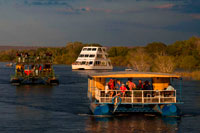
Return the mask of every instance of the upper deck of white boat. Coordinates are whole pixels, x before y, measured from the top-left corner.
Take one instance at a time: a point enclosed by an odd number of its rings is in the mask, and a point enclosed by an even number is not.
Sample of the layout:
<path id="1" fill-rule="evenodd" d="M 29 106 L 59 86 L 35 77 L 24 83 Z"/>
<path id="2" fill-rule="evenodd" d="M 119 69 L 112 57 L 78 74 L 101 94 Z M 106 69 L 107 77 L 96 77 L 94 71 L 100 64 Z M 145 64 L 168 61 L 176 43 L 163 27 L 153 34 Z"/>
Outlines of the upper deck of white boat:
<path id="1" fill-rule="evenodd" d="M 108 57 L 108 55 L 106 51 L 106 48 L 104 47 L 86 46 L 88 47 L 83 47 L 78 58 L 77 57 L 77 61 L 88 60 L 92 60 L 96 59 L 101 60 L 110 60 L 106 58 Z"/>
<path id="2" fill-rule="evenodd" d="M 107 54 L 106 49 L 105 47 L 98 47 L 91 46 L 87 47 L 83 47 L 81 53 L 79 54 L 91 54 L 100 53 Z"/>

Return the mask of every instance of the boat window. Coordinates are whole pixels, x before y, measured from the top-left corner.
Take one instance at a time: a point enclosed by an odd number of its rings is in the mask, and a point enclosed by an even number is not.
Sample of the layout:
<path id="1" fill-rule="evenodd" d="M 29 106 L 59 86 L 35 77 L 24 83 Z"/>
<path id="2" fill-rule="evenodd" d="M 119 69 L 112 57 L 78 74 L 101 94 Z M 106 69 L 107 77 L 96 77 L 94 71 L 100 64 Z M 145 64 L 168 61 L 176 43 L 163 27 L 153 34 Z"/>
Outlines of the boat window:
<path id="1" fill-rule="evenodd" d="M 83 51 L 87 51 L 87 48 L 83 48 Z"/>
<path id="2" fill-rule="evenodd" d="M 101 61 L 95 61 L 95 65 L 100 65 L 101 63 Z"/>
<path id="3" fill-rule="evenodd" d="M 87 55 L 86 53 L 85 57 L 89 57 L 88 53 Z"/>
<path id="4" fill-rule="evenodd" d="M 96 48 L 92 48 L 92 51 L 96 51 Z"/>
<path id="5" fill-rule="evenodd" d="M 97 58 L 102 58 L 102 54 L 97 54 Z"/>
<path id="6" fill-rule="evenodd" d="M 102 49 L 100 48 L 97 49 L 99 50 L 97 51 L 102 52 Z"/>
<path id="7" fill-rule="evenodd" d="M 84 54 L 80 54 L 79 57 L 84 57 Z"/>
<path id="8" fill-rule="evenodd" d="M 89 51 L 91 51 L 91 48 L 86 49 Z"/>
<path id="9" fill-rule="evenodd" d="M 102 66 L 106 66 L 106 62 L 104 61 L 102 61 L 101 64 Z"/>
<path id="10" fill-rule="evenodd" d="M 82 61 L 81 65 L 82 63 L 82 65 L 86 64 L 86 61 Z"/>
<path id="11" fill-rule="evenodd" d="M 91 61 L 90 60 L 89 65 L 92 65 L 93 63 L 93 61 Z"/>
<path id="12" fill-rule="evenodd" d="M 108 62 L 109 66 L 111 66 L 111 62 L 110 61 Z"/>
<path id="13" fill-rule="evenodd" d="M 89 55 L 89 57 L 96 57 L 94 56 L 96 55 L 93 54 Z"/>

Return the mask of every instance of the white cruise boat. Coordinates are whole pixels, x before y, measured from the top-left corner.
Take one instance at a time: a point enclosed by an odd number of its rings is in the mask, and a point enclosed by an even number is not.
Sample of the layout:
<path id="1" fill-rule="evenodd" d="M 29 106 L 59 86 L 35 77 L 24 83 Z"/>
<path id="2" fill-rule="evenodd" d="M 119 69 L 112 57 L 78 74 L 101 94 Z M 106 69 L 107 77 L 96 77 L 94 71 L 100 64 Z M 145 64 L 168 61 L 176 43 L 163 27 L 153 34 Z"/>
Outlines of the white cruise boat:
<path id="1" fill-rule="evenodd" d="M 113 67 L 111 63 L 110 59 L 108 59 L 108 55 L 106 51 L 106 48 L 104 47 L 97 47 L 93 46 L 89 46 L 87 47 L 83 47 L 81 52 L 75 63 L 72 64 L 72 69 L 84 70 L 85 69 L 113 69 Z"/>

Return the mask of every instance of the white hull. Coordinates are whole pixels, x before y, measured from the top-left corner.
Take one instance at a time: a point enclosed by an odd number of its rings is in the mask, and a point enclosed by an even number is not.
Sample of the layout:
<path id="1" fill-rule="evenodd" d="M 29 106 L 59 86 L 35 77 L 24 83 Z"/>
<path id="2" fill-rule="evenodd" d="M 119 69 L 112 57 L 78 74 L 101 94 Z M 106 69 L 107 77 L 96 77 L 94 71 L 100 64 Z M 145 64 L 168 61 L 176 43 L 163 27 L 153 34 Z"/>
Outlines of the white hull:
<path id="1" fill-rule="evenodd" d="M 112 70 L 113 68 L 113 66 L 95 66 L 81 65 L 72 65 L 72 69 L 75 70 L 81 70 L 79 69 L 86 70 Z"/>

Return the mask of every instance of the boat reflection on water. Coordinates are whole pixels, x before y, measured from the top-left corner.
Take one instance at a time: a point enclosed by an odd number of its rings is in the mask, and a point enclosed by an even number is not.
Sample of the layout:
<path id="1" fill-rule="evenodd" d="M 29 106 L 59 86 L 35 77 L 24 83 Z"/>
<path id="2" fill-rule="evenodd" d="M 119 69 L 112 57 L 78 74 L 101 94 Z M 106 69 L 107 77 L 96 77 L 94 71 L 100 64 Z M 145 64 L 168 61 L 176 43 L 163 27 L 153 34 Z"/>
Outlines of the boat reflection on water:
<path id="1" fill-rule="evenodd" d="M 72 70 L 72 71 L 77 73 L 83 76 L 87 76 L 91 74 L 99 73 L 108 72 L 112 70 Z"/>
<path id="2" fill-rule="evenodd" d="M 37 94 L 47 96 L 51 96 L 53 90 L 53 86 L 47 85 L 41 85 L 37 84 L 39 85 L 35 84 L 37 85 L 21 85 L 16 87 L 16 91 L 17 95 L 21 95 L 19 96 L 24 95 L 24 96 L 29 95 L 39 95 Z"/>
<path id="3" fill-rule="evenodd" d="M 180 119 L 181 118 L 171 117 L 162 117 L 158 115 L 146 114 L 134 114 L 136 115 L 128 114 L 122 114 L 122 115 L 106 117 L 99 117 L 91 116 L 86 122 L 86 126 L 85 130 L 88 132 L 105 132 L 109 131 L 116 132 L 177 132 Z"/>

